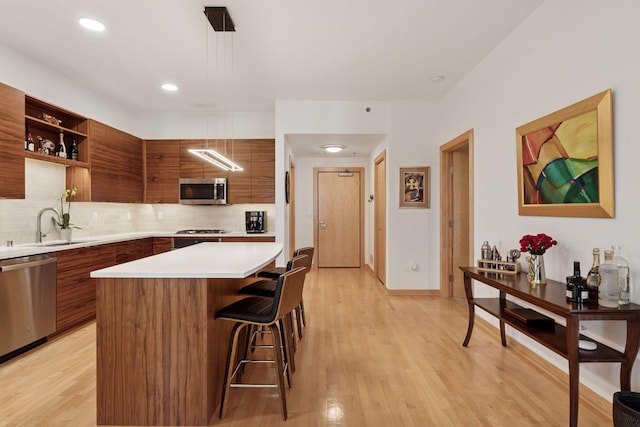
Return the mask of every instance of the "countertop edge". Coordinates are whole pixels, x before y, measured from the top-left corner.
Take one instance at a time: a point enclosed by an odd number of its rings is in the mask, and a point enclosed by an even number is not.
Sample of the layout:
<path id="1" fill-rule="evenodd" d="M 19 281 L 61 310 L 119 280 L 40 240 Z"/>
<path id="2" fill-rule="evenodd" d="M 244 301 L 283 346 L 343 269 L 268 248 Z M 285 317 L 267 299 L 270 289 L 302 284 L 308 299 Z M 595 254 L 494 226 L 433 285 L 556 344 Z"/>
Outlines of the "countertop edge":
<path id="1" fill-rule="evenodd" d="M 218 237 L 241 237 L 245 238 L 260 237 L 275 237 L 275 233 L 271 232 L 263 233 L 257 233 L 235 232 L 212 234 L 199 234 L 195 235 L 177 234 L 175 232 L 157 231 L 149 232 L 133 232 L 81 237 L 82 238 L 74 239 L 74 243 L 68 244 L 64 244 L 63 240 L 44 242 L 49 245 L 59 243 L 63 245 L 57 246 L 42 246 L 35 243 L 21 244 L 13 246 L 0 246 L 0 260 L 49 253 L 107 244 L 147 238 L 161 237 L 195 238 L 194 236 L 203 238 Z"/>

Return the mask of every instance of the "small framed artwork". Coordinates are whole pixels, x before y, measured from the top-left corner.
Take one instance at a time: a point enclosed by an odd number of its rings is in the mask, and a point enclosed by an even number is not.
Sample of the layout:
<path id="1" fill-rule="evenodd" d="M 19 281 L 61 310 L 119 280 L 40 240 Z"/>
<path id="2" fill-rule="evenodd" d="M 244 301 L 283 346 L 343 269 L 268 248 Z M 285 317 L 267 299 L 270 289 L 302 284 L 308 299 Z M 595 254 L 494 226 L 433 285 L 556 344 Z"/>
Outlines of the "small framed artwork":
<path id="1" fill-rule="evenodd" d="M 611 90 L 607 90 L 593 96 L 517 128 L 516 132 L 519 214 L 531 216 L 588 217 L 612 218 L 614 214 L 612 115 Z"/>
<path id="2" fill-rule="evenodd" d="M 430 167 L 402 167 L 400 170 L 400 187 L 399 206 L 402 208 L 430 208 L 429 181 Z"/>

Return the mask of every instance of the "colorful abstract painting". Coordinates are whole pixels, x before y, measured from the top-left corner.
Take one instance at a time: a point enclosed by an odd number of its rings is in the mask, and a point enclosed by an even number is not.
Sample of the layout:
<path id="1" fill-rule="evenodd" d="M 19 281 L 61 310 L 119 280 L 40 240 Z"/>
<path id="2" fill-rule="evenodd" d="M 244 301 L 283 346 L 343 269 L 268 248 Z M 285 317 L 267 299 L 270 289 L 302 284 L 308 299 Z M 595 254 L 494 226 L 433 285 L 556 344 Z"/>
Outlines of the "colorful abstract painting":
<path id="1" fill-rule="evenodd" d="M 517 128 L 520 214 L 525 215 L 613 217 L 613 181 L 611 115 L 611 95 L 609 90 L 564 109 Z"/>

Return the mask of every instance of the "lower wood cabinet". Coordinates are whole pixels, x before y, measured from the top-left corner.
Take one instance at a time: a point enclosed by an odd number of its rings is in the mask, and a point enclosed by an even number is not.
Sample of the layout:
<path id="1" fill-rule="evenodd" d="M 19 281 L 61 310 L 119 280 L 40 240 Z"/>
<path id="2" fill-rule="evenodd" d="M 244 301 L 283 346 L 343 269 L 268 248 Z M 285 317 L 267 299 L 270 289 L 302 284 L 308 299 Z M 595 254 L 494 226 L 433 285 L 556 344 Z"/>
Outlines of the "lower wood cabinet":
<path id="1" fill-rule="evenodd" d="M 153 251 L 153 238 L 141 239 L 61 251 L 56 252 L 57 260 L 56 319 L 56 332 L 52 335 L 57 335 L 82 324 L 95 318 L 96 312 L 96 281 L 89 276 L 92 271 L 152 255 Z"/>
<path id="2" fill-rule="evenodd" d="M 90 272 L 99 269 L 115 265 L 115 255 L 114 248 L 110 245 L 101 245 L 57 252 L 57 266 L 56 313 L 57 317 L 56 326 L 56 335 L 94 318 L 96 313 L 96 290 L 95 279 L 90 278 Z"/>
<path id="3" fill-rule="evenodd" d="M 173 237 L 153 237 L 153 255 L 157 254 L 170 251 L 173 245 Z"/>
<path id="4" fill-rule="evenodd" d="M 144 239 L 120 242 L 111 244 L 114 248 L 115 256 L 115 264 L 119 264 L 136 260 L 145 257 L 153 255 L 153 238 L 146 238 Z"/>

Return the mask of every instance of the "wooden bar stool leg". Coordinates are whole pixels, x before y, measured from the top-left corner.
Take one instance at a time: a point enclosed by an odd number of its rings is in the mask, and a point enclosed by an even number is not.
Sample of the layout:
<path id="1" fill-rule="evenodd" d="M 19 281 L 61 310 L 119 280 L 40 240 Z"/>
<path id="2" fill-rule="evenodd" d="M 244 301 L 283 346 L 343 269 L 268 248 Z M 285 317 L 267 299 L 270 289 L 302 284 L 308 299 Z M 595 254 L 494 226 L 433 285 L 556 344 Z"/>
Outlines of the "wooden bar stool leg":
<path id="1" fill-rule="evenodd" d="M 233 327 L 228 351 L 227 362 L 225 374 L 221 401 L 220 416 L 221 420 L 224 416 L 229 392 L 234 370 L 235 361 L 237 357 L 237 350 L 238 340 L 240 333 L 246 324 L 238 322 Z"/>
<path id="2" fill-rule="evenodd" d="M 302 329 L 303 324 L 302 317 L 302 311 L 300 305 L 296 308 L 296 322 L 298 335 L 298 339 L 301 340 L 303 336 Z"/>
<path id="3" fill-rule="evenodd" d="M 306 317 L 304 307 L 304 303 L 301 299 L 299 307 L 302 314 L 302 318 L 303 324 L 306 328 L 307 324 Z"/>
<path id="4" fill-rule="evenodd" d="M 276 375 L 278 382 L 278 389 L 281 397 L 282 417 L 286 421 L 288 416 L 287 412 L 286 397 L 284 385 L 284 375 L 283 356 L 281 344 L 280 334 L 276 325 L 272 324 L 268 326 L 272 332 L 274 344 L 273 346 L 275 363 L 274 364 L 276 371 Z"/>

